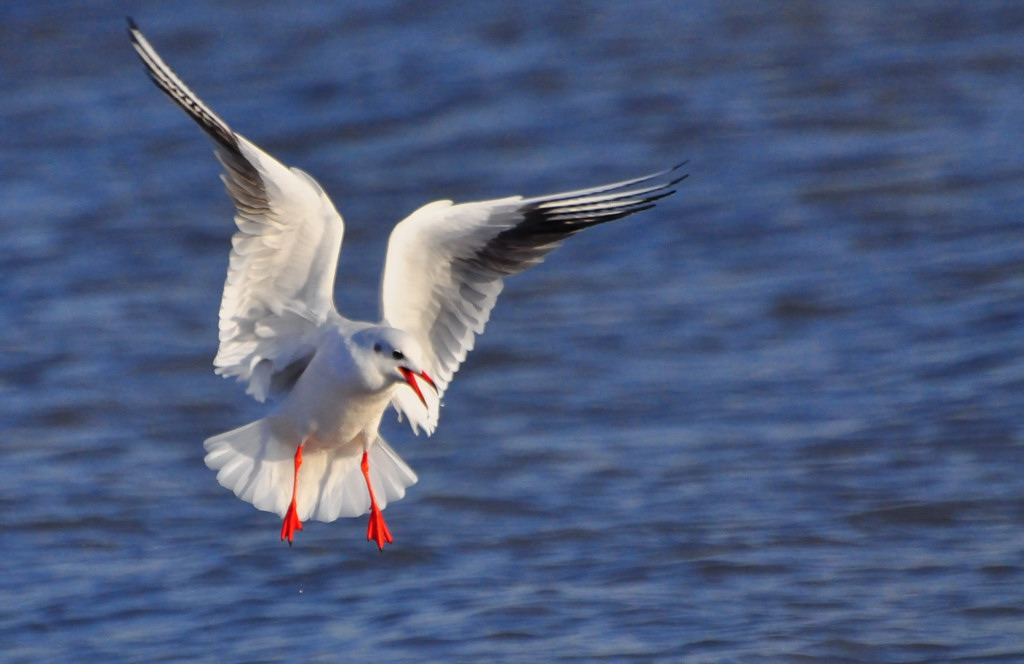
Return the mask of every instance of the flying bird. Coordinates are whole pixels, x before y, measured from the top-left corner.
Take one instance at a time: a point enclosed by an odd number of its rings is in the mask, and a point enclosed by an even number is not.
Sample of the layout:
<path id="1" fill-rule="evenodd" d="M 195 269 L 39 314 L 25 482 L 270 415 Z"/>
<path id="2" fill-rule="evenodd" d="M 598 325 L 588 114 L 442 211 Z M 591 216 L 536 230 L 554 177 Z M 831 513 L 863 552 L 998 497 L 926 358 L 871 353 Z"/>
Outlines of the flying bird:
<path id="1" fill-rule="evenodd" d="M 273 398 L 276 404 L 267 417 L 205 440 L 205 464 L 216 472 L 219 483 L 259 509 L 282 516 L 281 538 L 291 544 L 306 520 L 328 521 L 370 513 L 366 536 L 381 549 L 394 540 L 380 511 L 418 480 L 416 474 L 378 434 L 379 422 L 389 405 L 408 420 L 414 432 L 434 433 L 442 396 L 488 320 L 505 279 L 539 263 L 566 238 L 583 229 L 650 208 L 686 176 L 678 173 L 681 164 L 654 174 L 612 184 L 533 198 L 519 196 L 460 204 L 445 199 L 424 205 L 398 224 L 390 234 L 381 288 L 381 320 L 375 323 L 349 320 L 336 311 L 332 296 L 344 222 L 321 186 L 303 170 L 286 167 L 235 131 L 194 94 L 168 66 L 129 17 L 128 34 L 151 79 L 209 135 L 224 171 L 221 177 L 236 209 L 236 225 L 219 315 L 219 347 L 214 363 L 216 373 L 246 383 L 248 393 L 260 402 Z"/>

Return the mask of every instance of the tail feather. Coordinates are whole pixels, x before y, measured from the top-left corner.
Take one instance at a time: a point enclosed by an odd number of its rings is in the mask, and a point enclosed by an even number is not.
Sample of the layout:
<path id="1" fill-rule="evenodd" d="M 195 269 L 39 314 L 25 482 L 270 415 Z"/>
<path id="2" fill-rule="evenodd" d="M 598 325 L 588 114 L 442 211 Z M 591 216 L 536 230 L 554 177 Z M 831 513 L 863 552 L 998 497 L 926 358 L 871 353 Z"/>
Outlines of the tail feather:
<path id="1" fill-rule="evenodd" d="M 296 444 L 281 442 L 275 437 L 269 420 L 265 418 L 207 439 L 204 444 L 207 453 L 205 460 L 207 466 L 218 471 L 217 478 L 220 484 L 257 508 L 284 517 L 291 500 Z M 340 517 L 353 517 L 367 513 L 370 508 L 369 496 L 360 466 L 362 450 L 313 448 L 303 448 L 303 462 L 300 468 L 296 499 L 298 515 L 301 520 L 333 521 Z M 405 489 L 417 481 L 417 476 L 382 438 L 378 437 L 369 452 L 370 477 L 378 505 L 383 509 L 389 501 L 401 499 L 405 494 Z"/>

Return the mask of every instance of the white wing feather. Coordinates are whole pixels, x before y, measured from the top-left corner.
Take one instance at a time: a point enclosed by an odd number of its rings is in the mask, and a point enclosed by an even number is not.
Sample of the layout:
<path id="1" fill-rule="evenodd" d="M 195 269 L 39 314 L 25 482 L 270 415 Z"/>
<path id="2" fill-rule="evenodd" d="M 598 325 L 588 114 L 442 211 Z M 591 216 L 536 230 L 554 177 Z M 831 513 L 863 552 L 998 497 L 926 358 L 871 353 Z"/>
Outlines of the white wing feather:
<path id="1" fill-rule="evenodd" d="M 217 373 L 248 382 L 247 392 L 260 401 L 288 387 L 307 364 L 316 347 L 320 324 L 336 314 L 333 302 L 333 286 L 344 229 L 343 220 L 317 182 L 301 170 L 284 166 L 234 131 L 205 105 L 168 67 L 132 22 L 128 30 L 135 48 L 155 83 L 209 134 L 216 144 L 216 153 L 226 172 L 222 177 L 237 212 L 235 219 L 238 231 L 232 238 L 232 251 L 220 309 L 219 335 L 220 345 L 214 362 Z"/>
<path id="2" fill-rule="evenodd" d="M 288 169 L 237 134 L 241 154 L 257 173 L 262 186 L 253 194 L 244 178 L 223 155 L 223 149 L 217 152 L 227 171 L 223 178 L 237 210 L 238 232 L 233 236 L 229 267 L 220 310 L 220 347 L 214 362 L 218 374 L 235 377 L 250 384 L 247 391 L 260 401 L 277 391 L 274 378 L 287 377 L 289 366 L 305 364 L 316 348 L 319 327 L 334 314 L 333 287 L 343 233 L 343 220 L 314 179 L 299 169 Z"/>
<path id="3" fill-rule="evenodd" d="M 382 285 L 381 297 L 384 322 L 416 336 L 425 352 L 425 369 L 439 387 L 437 393 L 425 389 L 426 407 L 408 386 L 399 387 L 391 403 L 408 418 L 414 431 L 422 428 L 432 434 L 438 420 L 440 398 L 484 327 L 503 287 L 503 279 L 539 263 L 567 237 L 587 227 L 617 219 L 653 206 L 655 201 L 674 192 L 671 187 L 686 176 L 672 177 L 681 164 L 665 171 L 619 183 L 536 198 L 511 197 L 497 200 L 453 205 L 451 201 L 438 201 L 420 208 L 396 226 L 390 237 Z"/>

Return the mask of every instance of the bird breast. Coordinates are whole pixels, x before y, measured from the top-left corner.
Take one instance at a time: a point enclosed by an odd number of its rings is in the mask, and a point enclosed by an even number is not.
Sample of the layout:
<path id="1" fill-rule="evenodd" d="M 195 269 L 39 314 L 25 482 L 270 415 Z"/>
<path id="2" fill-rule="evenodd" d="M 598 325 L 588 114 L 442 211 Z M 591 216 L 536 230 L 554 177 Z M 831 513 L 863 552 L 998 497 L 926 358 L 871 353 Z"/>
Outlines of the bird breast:
<path id="1" fill-rule="evenodd" d="M 370 441 L 374 440 L 380 420 L 390 401 L 394 386 L 381 390 L 368 391 L 360 377 L 349 372 L 339 371 L 336 363 L 329 365 L 317 355 L 282 402 L 275 418 L 280 423 L 274 428 L 285 427 L 289 432 L 289 437 L 297 437 L 296 444 L 312 438 L 321 445 L 334 448 L 343 447 L 368 437 Z"/>

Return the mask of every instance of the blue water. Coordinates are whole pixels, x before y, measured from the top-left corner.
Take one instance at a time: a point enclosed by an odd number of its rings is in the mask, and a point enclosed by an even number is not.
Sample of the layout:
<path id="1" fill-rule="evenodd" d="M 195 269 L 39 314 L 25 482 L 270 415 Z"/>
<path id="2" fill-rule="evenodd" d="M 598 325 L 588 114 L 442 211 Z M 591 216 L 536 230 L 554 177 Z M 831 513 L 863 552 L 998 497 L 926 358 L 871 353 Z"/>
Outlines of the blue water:
<path id="1" fill-rule="evenodd" d="M 1024 662 L 1024 5 L 1018 2 L 735 2 L 285 3 L 9 3 L 0 9 L 0 344 L 0 661 L 774 662 Z M 336 302 L 347 316 L 373 318 L 385 241 L 393 224 L 425 201 L 546 193 L 633 177 L 688 158 L 691 177 L 654 210 L 583 233 L 537 268 L 510 281 L 488 329 L 447 394 L 440 430 L 429 440 L 386 418 L 385 435 L 422 478 L 386 515 L 397 542 L 382 554 L 365 541 L 364 519 L 308 524 L 291 549 L 278 542 L 279 520 L 232 497 L 203 465 L 201 440 L 264 413 L 237 385 L 213 376 L 217 311 L 233 222 L 209 142 L 146 78 L 123 32 L 130 12 L 176 71 L 230 124 L 284 161 L 315 174 L 348 221 Z"/>

